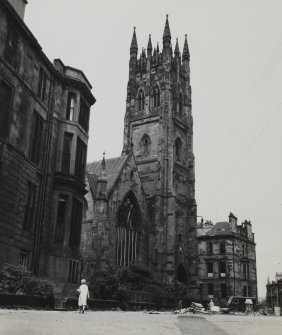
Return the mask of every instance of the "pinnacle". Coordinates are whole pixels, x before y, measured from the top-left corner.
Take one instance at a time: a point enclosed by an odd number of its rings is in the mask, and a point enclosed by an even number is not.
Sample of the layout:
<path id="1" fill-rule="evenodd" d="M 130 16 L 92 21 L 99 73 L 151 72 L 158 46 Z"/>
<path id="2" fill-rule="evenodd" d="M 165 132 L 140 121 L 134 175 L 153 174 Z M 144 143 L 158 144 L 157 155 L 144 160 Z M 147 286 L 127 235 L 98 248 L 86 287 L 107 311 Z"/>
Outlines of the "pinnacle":
<path id="1" fill-rule="evenodd" d="M 177 55 L 181 54 L 180 53 L 178 42 L 178 38 L 176 38 L 176 42 L 174 54 Z"/>
<path id="2" fill-rule="evenodd" d="M 190 55 L 188 45 L 187 38 L 187 34 L 185 34 L 185 39 L 183 51 L 182 56 L 182 60 L 188 60 L 190 59 Z"/>
<path id="3" fill-rule="evenodd" d="M 149 38 L 147 47 L 147 51 L 152 51 L 152 45 L 151 38 L 151 34 L 149 34 Z"/>
<path id="4" fill-rule="evenodd" d="M 135 29 L 136 29 L 134 26 L 134 30 L 132 39 L 130 49 L 130 53 L 134 53 L 133 52 L 137 53 L 138 49 L 137 38 L 136 39 L 136 34 Z"/>
<path id="5" fill-rule="evenodd" d="M 168 15 L 166 15 L 166 20 L 163 36 L 163 41 L 169 41 L 170 43 L 171 37 L 171 36 L 169 24 L 168 19 Z"/>

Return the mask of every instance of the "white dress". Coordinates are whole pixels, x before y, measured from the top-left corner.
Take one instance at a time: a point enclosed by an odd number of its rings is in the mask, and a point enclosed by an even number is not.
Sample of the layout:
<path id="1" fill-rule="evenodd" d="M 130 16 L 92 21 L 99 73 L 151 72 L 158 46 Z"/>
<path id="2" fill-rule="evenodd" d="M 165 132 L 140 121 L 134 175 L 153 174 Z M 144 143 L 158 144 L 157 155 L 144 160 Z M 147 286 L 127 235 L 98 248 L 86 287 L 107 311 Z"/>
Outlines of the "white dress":
<path id="1" fill-rule="evenodd" d="M 82 286 L 81 284 L 78 290 L 79 294 L 78 305 L 81 306 L 86 306 L 87 304 L 87 300 L 89 297 L 89 293 L 88 286 L 86 284 L 82 284 Z"/>

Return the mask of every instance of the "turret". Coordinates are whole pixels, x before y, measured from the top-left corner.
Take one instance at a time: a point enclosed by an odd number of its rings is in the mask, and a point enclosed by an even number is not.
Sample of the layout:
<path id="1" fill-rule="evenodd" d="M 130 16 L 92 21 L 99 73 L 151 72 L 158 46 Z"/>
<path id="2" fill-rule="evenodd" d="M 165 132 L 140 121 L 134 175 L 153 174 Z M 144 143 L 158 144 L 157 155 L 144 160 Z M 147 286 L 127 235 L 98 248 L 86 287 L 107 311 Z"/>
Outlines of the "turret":
<path id="1" fill-rule="evenodd" d="M 151 39 L 151 35 L 150 33 L 147 47 L 147 56 L 150 57 L 152 56 L 152 44 Z"/>
<path id="2" fill-rule="evenodd" d="M 163 36 L 163 47 L 164 49 L 167 48 L 169 49 L 171 44 L 171 36 L 169 24 L 168 19 L 168 15 L 166 15 L 166 20 Z"/>
<path id="3" fill-rule="evenodd" d="M 130 55 L 133 56 L 137 57 L 138 47 L 136 35 L 135 29 L 136 29 L 134 26 L 134 30 L 132 39 L 130 49 Z"/>
<path id="4" fill-rule="evenodd" d="M 182 56 L 182 61 L 185 62 L 183 61 L 188 61 L 188 63 L 190 59 L 190 55 L 188 45 L 187 38 L 187 34 L 185 34 L 185 39 L 183 51 Z"/>
<path id="5" fill-rule="evenodd" d="M 187 39 L 187 34 L 185 34 L 185 38 L 183 50 L 182 57 L 183 68 L 184 72 L 184 76 L 186 79 L 186 80 L 190 81 L 190 56 Z M 190 87 L 189 89 L 191 89 Z"/>
<path id="6" fill-rule="evenodd" d="M 163 64 L 165 67 L 167 71 L 169 71 L 171 67 L 170 67 L 172 59 L 172 53 L 171 40 L 171 36 L 169 24 L 168 19 L 168 14 L 166 17 L 166 21 L 163 36 L 163 45 L 162 58 Z"/>
<path id="7" fill-rule="evenodd" d="M 179 57 L 180 55 L 179 45 L 178 42 L 178 38 L 176 38 L 176 42 L 175 49 L 174 53 L 175 57 Z"/>
<path id="8" fill-rule="evenodd" d="M 130 49 L 130 53 L 129 70 L 129 80 L 135 78 L 135 72 L 137 64 L 137 59 L 138 47 L 136 35 L 135 28 L 134 26 L 134 30 L 132 39 Z"/>
<path id="9" fill-rule="evenodd" d="M 100 174 L 98 179 L 97 182 L 97 199 L 102 200 L 104 199 L 105 201 L 107 198 L 107 192 L 106 194 L 107 188 L 107 183 L 106 168 L 105 153 L 104 151 L 102 161 Z"/>

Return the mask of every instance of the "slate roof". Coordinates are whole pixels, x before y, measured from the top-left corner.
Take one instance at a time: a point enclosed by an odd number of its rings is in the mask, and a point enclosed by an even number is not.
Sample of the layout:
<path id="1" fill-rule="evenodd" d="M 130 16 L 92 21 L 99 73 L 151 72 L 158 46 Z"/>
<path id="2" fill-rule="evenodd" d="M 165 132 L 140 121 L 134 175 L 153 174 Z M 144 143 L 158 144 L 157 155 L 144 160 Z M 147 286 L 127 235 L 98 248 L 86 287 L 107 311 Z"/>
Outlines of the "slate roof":
<path id="1" fill-rule="evenodd" d="M 214 227 L 209 230 L 209 231 L 205 234 L 210 236 L 217 235 L 224 234 L 224 235 L 232 233 L 230 223 L 228 222 L 217 222 L 214 226 Z"/>
<path id="2" fill-rule="evenodd" d="M 119 157 L 106 159 L 106 165 L 107 187 L 107 192 L 109 192 L 113 186 L 119 175 L 123 167 L 129 156 L 127 155 L 125 156 L 121 156 Z M 98 161 L 97 161 L 90 163 L 88 163 L 86 168 L 87 172 L 87 175 L 89 182 L 91 190 L 96 194 L 97 186 L 97 180 L 101 172 L 101 168 L 102 160 Z"/>
<path id="3" fill-rule="evenodd" d="M 94 174 L 89 174 L 87 173 L 86 175 L 90 186 L 90 190 L 94 198 L 96 197 L 97 187 L 97 182 L 98 176 L 97 176 Z"/>

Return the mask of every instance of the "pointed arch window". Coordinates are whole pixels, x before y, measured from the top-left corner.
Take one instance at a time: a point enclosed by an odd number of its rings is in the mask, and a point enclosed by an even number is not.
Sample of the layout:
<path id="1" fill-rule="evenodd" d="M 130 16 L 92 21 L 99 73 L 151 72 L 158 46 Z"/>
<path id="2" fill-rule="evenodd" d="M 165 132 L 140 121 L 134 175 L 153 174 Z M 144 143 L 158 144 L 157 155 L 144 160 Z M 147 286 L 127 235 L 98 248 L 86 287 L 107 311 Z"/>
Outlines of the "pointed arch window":
<path id="1" fill-rule="evenodd" d="M 183 100 L 182 95 L 180 92 L 178 99 L 178 112 L 181 117 L 183 114 Z"/>
<path id="2" fill-rule="evenodd" d="M 129 264 L 138 260 L 139 246 L 140 241 L 141 241 L 142 223 L 140 208 L 137 200 L 133 192 L 129 191 L 123 200 L 117 211 L 116 236 L 116 264 L 119 266 L 128 266 Z"/>
<path id="3" fill-rule="evenodd" d="M 149 155 L 150 151 L 151 141 L 150 137 L 146 134 L 144 134 L 140 142 L 142 155 L 146 156 Z"/>
<path id="4" fill-rule="evenodd" d="M 144 90 L 141 89 L 138 94 L 138 109 L 139 111 L 143 111 L 144 110 L 145 102 L 145 97 Z"/>
<path id="5" fill-rule="evenodd" d="M 175 142 L 175 157 L 177 161 L 180 161 L 181 160 L 182 152 L 182 143 L 180 138 L 177 138 Z"/>
<path id="6" fill-rule="evenodd" d="M 154 107 L 159 107 L 160 105 L 160 91 L 158 86 L 156 86 L 155 85 L 153 94 L 154 102 Z"/>

